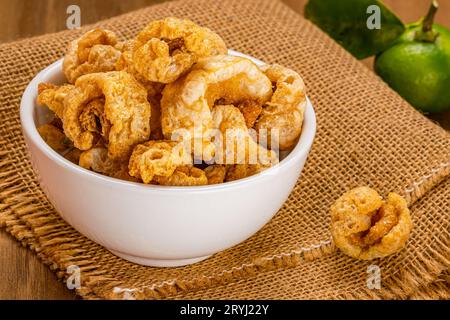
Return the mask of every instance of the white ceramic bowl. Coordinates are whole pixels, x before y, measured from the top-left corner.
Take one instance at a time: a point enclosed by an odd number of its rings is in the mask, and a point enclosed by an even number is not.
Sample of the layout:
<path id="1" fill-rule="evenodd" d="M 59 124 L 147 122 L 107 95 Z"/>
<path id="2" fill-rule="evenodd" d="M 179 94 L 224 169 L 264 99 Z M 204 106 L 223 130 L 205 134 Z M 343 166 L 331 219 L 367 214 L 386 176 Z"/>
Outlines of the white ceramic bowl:
<path id="1" fill-rule="evenodd" d="M 102 245 L 116 255 L 130 261 L 148 266 L 169 267 L 191 264 L 202 260 L 213 254 L 231 247 L 250 237 L 265 225 L 276 213 L 287 199 L 301 172 L 311 147 L 315 135 L 316 125 L 314 110 L 309 100 L 306 108 L 301 138 L 295 148 L 277 165 L 257 175 L 236 181 L 216 185 L 191 187 L 170 187 L 147 185 L 119 180 L 89 171 L 70 162 L 49 147 L 40 136 L 36 127 L 46 122 L 50 114 L 48 110 L 36 104 L 38 82 L 61 83 L 65 81 L 62 71 L 62 61 L 59 60 L 40 72 L 30 83 L 23 94 L 20 110 L 20 115 L 23 132 L 31 157 L 33 167 L 39 178 L 40 183 L 48 198 L 64 220 L 88 238 Z M 259 65 L 263 62 L 244 55 Z M 230 54 L 243 55 L 230 50 Z"/>

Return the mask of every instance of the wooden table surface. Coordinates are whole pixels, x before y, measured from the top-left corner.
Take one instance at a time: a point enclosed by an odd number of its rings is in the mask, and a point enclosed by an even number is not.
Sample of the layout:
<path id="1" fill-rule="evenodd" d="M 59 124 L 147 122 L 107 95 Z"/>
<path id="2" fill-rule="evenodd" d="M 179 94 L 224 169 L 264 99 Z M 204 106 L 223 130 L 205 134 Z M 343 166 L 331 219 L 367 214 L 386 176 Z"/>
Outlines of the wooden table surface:
<path id="1" fill-rule="evenodd" d="M 38 1 L 26 0 L 0 0 L 0 10 L 2 17 L 0 21 L 0 43 L 65 29 L 66 19 L 66 9 L 68 5 L 74 4 L 80 5 L 82 24 L 87 24 L 116 15 L 163 1 L 159 0 L 110 0 L 42 0 Z M 47 267 L 42 264 L 33 252 L 23 247 L 2 230 L 0 234 L 0 299 L 72 299 L 76 298 L 75 294 L 66 288 Z M 429 4 L 428 0 L 384 0 L 405 22 L 416 21 L 426 13 Z M 450 0 L 439 0 L 440 8 L 436 21 L 450 28 Z M 306 0 L 282 0 L 301 14 Z M 446 128 L 450 128 L 450 113 L 433 117 Z M 368 59 L 363 62 L 370 68 L 372 61 Z"/>

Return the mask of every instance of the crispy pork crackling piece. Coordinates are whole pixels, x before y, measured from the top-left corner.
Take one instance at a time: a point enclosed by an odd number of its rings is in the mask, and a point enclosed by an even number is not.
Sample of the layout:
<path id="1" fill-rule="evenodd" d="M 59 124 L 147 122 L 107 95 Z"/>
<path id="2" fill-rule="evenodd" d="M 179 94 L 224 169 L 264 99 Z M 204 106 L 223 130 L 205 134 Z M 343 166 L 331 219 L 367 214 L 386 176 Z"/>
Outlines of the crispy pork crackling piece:
<path id="1" fill-rule="evenodd" d="M 176 168 L 172 175 L 167 177 L 163 176 L 155 176 L 155 182 L 161 185 L 172 186 L 195 186 L 206 185 L 208 184 L 208 180 L 204 171 L 198 168 L 188 165 L 182 166 Z"/>
<path id="2" fill-rule="evenodd" d="M 215 162 L 219 164 L 258 164 L 268 167 L 279 162 L 277 154 L 273 151 L 265 148 L 256 142 L 249 132 L 242 114 L 239 109 L 231 105 L 216 105 L 212 112 L 212 127 L 218 130 L 218 134 L 214 141 L 215 147 Z"/>
<path id="3" fill-rule="evenodd" d="M 213 131 L 211 110 L 217 101 L 225 100 L 231 104 L 239 104 L 248 101 L 262 105 L 269 100 L 272 94 L 272 85 L 270 81 L 256 65 L 248 59 L 231 56 L 219 55 L 200 59 L 187 75 L 170 84 L 166 85 L 161 102 L 161 123 L 163 133 L 166 139 L 181 139 L 188 140 L 193 146 L 199 144 L 202 148 L 193 148 L 194 157 L 207 161 L 213 158 L 215 151 L 211 141 L 211 135 Z"/>
<path id="4" fill-rule="evenodd" d="M 139 178 L 145 183 L 151 183 L 155 176 L 168 177 L 172 175 L 177 167 L 192 164 L 192 159 L 190 154 L 186 151 L 183 143 L 172 141 L 149 141 L 145 143 L 137 145 L 134 149 L 129 161 L 129 174 L 134 177 Z"/>
<path id="5" fill-rule="evenodd" d="M 210 165 L 204 169 L 208 182 L 208 184 L 217 184 L 222 183 L 225 181 L 226 173 L 227 173 L 225 165 Z"/>
<path id="6" fill-rule="evenodd" d="M 390 193 L 386 201 L 383 201 L 379 194 L 373 189 L 366 187 L 358 187 L 347 192 L 337 200 L 331 207 L 331 229 L 333 238 L 336 246 L 346 254 L 357 259 L 368 260 L 384 257 L 399 251 L 404 247 L 411 231 L 412 227 L 412 223 L 408 207 L 405 200 L 399 195 L 394 193 Z"/>
<path id="7" fill-rule="evenodd" d="M 69 43 L 66 55 L 65 55 L 63 63 L 63 71 L 69 83 L 74 83 L 80 76 L 92 73 L 114 71 L 116 63 L 121 54 L 120 50 L 117 47 L 117 37 L 112 31 L 99 29 L 94 29 L 89 31 L 77 39 Z"/>
<path id="8" fill-rule="evenodd" d="M 104 136 L 108 143 L 108 149 L 109 157 L 115 160 L 124 160 L 128 159 L 134 147 L 138 144 L 148 140 L 150 135 L 150 124 L 151 106 L 147 99 L 147 92 L 132 75 L 122 71 L 88 74 L 81 77 L 76 81 L 75 88 L 67 96 L 64 103 L 65 107 L 63 117 L 64 132 L 74 143 L 75 147 L 81 150 L 89 150 L 96 144 L 99 134 Z M 95 121 L 94 131 L 83 116 L 86 111 L 91 111 L 89 117 L 99 119 Z M 104 101 L 103 111 L 98 105 L 99 101 Z M 97 106 L 92 107 L 93 100 Z"/>
<path id="9" fill-rule="evenodd" d="M 304 112 L 306 105 L 305 85 L 299 74 L 294 71 L 279 65 L 275 64 L 269 66 L 265 66 L 261 68 L 265 74 L 272 82 L 275 88 L 271 99 L 264 105 L 257 121 L 256 120 L 255 128 L 260 134 L 262 129 L 266 130 L 268 138 L 268 145 L 273 148 L 277 146 L 271 146 L 272 139 L 278 146 L 280 150 L 289 150 L 295 145 L 301 133 Z"/>
<path id="10" fill-rule="evenodd" d="M 163 20 L 153 21 L 139 33 L 130 47 L 134 69 L 143 77 L 149 81 L 165 83 L 171 83 L 191 68 L 191 67 L 199 58 L 227 53 L 227 49 L 225 44 L 221 38 L 215 33 L 207 28 L 201 27 L 191 21 L 170 17 Z"/>
<path id="11" fill-rule="evenodd" d="M 70 140 L 64 135 L 63 131 L 54 126 L 50 124 L 45 124 L 38 127 L 37 129 L 39 133 L 45 142 L 54 150 L 58 152 L 62 152 L 69 148 L 72 144 Z"/>

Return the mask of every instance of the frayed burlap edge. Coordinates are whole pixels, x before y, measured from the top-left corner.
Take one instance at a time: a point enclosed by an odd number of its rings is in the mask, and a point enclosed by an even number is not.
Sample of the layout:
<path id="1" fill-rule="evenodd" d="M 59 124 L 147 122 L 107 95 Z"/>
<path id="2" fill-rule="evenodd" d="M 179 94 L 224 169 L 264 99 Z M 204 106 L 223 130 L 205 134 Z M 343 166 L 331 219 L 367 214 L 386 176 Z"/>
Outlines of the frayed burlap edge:
<path id="1" fill-rule="evenodd" d="M 322 241 L 315 245 L 305 248 L 295 248 L 288 252 L 267 257 L 258 258 L 251 262 L 211 276 L 205 276 L 187 280 L 178 280 L 164 281 L 149 287 L 133 288 L 120 288 L 120 281 L 98 270 L 98 266 L 86 257 L 84 249 L 72 243 L 70 237 L 65 237 L 72 229 L 60 218 L 46 214 L 40 201 L 29 196 L 27 184 L 17 175 L 18 168 L 8 156 L 6 141 L 0 141 L 0 145 L 4 146 L 0 152 L 0 227 L 4 227 L 12 236 L 35 252 L 41 260 L 53 270 L 60 279 L 67 280 L 67 267 L 74 264 L 80 266 L 84 281 L 77 293 L 84 298 L 89 299 L 107 298 L 114 299 L 130 298 L 135 299 L 159 299 L 189 290 L 199 290 L 213 286 L 222 285 L 254 275 L 259 272 L 295 267 L 303 261 L 310 261 L 333 253 L 336 249 L 331 240 Z M 449 257 L 434 251 L 435 261 L 431 262 L 419 255 L 416 267 L 417 272 L 408 271 L 390 279 L 386 285 L 386 289 L 375 292 L 368 289 L 335 295 L 336 299 L 388 299 L 397 298 L 406 299 L 417 290 L 433 283 L 440 274 L 449 268 L 450 262 Z M 450 161 L 431 170 L 399 192 L 406 197 L 409 207 L 450 175 Z M 448 239 L 442 239 L 443 248 L 449 248 Z"/>

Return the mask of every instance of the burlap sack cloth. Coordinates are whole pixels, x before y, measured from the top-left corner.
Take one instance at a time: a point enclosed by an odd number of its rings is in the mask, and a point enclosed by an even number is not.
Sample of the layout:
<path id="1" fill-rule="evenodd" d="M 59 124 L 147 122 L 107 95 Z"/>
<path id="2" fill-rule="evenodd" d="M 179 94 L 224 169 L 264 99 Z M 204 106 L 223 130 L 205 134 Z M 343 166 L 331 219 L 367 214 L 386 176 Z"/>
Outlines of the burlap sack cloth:
<path id="1" fill-rule="evenodd" d="M 151 20 L 169 16 L 187 17 L 220 33 L 230 48 L 250 54 L 269 63 L 279 63 L 299 71 L 304 78 L 317 115 L 318 126 L 316 139 L 302 176 L 289 199 L 274 219 L 252 238 L 237 246 L 192 266 L 168 269 L 146 267 L 126 262 L 79 234 L 62 220 L 45 197 L 31 169 L 19 122 L 19 102 L 24 88 L 37 72 L 62 56 L 67 43 L 81 32 L 62 32 L 0 46 L 0 225 L 35 252 L 61 277 L 65 277 L 68 265 L 80 265 L 82 286 L 77 292 L 87 298 L 398 298 L 449 297 L 446 271 L 449 267 L 450 157 L 450 135 L 413 109 L 373 74 L 313 25 L 277 1 L 232 1 L 193 0 L 166 3 L 118 17 L 98 24 L 118 32 L 123 37 L 131 37 Z M 385 195 L 390 191 L 397 191 L 406 197 L 410 206 L 415 226 L 407 247 L 396 255 L 370 262 L 359 262 L 336 251 L 330 240 L 328 208 L 332 202 L 346 190 L 359 185 L 370 185 Z M 367 268 L 371 263 L 381 267 L 382 287 L 378 290 L 371 290 L 366 286 Z"/>

